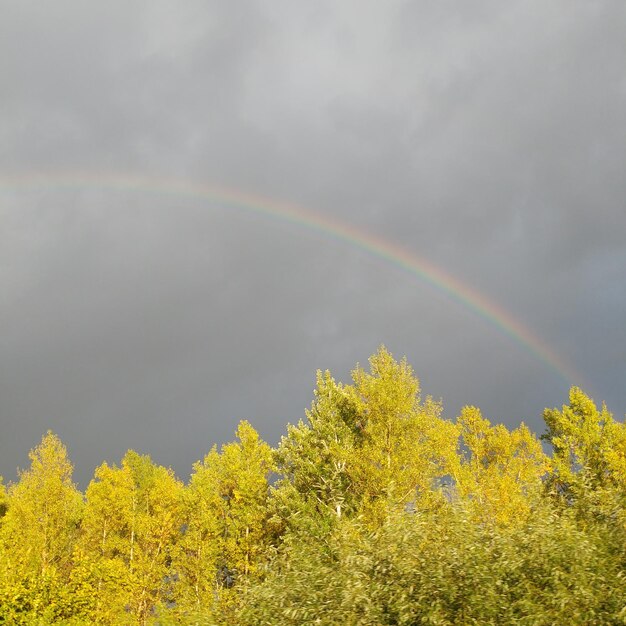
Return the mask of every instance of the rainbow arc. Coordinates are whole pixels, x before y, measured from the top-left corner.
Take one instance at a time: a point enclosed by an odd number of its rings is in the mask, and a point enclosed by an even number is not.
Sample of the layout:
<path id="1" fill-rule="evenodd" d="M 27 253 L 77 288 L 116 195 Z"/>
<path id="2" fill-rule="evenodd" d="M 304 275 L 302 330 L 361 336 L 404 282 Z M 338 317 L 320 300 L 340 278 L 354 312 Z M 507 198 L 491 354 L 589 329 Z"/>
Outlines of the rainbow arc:
<path id="1" fill-rule="evenodd" d="M 467 286 L 450 274 L 412 251 L 393 242 L 358 228 L 351 224 L 326 215 L 319 214 L 304 207 L 221 186 L 177 179 L 169 179 L 108 173 L 104 174 L 72 174 L 14 176 L 10 178 L 0 178 L 0 190 L 13 191 L 96 189 L 146 193 L 205 201 L 211 204 L 255 213 L 315 231 L 368 253 L 416 277 L 447 295 L 462 306 L 474 312 L 522 347 L 568 383 L 582 385 L 582 377 L 552 349 L 510 313 L 478 291 Z"/>

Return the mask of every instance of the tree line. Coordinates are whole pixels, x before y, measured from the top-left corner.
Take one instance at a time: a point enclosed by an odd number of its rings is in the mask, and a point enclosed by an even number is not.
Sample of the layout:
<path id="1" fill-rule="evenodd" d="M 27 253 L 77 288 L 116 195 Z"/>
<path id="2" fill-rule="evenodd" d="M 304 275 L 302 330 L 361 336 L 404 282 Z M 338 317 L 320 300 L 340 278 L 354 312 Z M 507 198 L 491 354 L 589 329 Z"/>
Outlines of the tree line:
<path id="1" fill-rule="evenodd" d="M 369 360 L 369 369 L 355 367 L 350 385 L 337 382 L 328 371 L 318 373 L 313 402 L 304 419 L 291 426 L 273 450 L 247 421 L 239 424 L 234 441 L 213 449 L 196 464 L 187 485 L 148 456 L 129 450 L 118 465 L 102 463 L 83 494 L 75 486 L 66 448 L 50 431 L 30 453 L 31 466 L 6 488 L 0 480 L 0 624 L 367 624 L 626 624 L 626 427 L 578 388 L 571 388 L 567 405 L 544 411 L 545 432 L 539 437 L 523 425 L 513 429 L 491 424 L 476 407 L 465 407 L 454 421 L 444 417 L 441 403 L 423 395 L 411 366 L 382 348 Z"/>

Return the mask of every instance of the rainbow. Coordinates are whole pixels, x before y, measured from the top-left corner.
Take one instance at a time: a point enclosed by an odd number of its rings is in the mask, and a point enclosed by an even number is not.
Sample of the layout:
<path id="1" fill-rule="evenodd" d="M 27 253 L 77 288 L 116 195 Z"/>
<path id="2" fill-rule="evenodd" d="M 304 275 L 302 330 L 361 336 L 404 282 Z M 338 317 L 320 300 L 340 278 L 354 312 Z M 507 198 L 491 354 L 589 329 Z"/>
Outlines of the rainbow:
<path id="1" fill-rule="evenodd" d="M 570 385 L 583 383 L 581 376 L 544 342 L 505 310 L 477 291 L 468 287 L 448 273 L 404 247 L 327 215 L 322 215 L 303 207 L 216 185 L 177 179 L 157 178 L 112 173 L 102 174 L 75 174 L 66 174 L 14 176 L 10 178 L 0 178 L 0 191 L 6 192 L 93 189 L 146 193 L 205 201 L 213 204 L 260 214 L 315 231 L 366 252 L 416 277 L 440 291 L 484 319 L 519 344 Z"/>

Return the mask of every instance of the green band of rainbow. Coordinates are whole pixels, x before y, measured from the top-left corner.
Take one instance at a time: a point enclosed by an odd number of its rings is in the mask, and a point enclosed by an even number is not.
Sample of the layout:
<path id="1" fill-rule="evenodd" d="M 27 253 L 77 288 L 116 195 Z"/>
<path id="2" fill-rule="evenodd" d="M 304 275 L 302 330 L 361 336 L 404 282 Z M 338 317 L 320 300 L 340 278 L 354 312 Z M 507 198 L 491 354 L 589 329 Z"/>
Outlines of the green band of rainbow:
<path id="1" fill-rule="evenodd" d="M 200 184 L 193 181 L 112 174 L 78 174 L 74 172 L 67 174 L 17 176 L 0 180 L 0 190 L 15 191 L 98 189 L 147 193 L 194 199 L 256 213 L 316 231 L 362 250 L 391 264 L 426 282 L 480 316 L 521 345 L 569 384 L 581 385 L 582 377 L 541 340 L 509 313 L 475 290 L 471 289 L 440 268 L 403 247 L 329 216 L 319 214 L 303 207 L 216 185 Z"/>

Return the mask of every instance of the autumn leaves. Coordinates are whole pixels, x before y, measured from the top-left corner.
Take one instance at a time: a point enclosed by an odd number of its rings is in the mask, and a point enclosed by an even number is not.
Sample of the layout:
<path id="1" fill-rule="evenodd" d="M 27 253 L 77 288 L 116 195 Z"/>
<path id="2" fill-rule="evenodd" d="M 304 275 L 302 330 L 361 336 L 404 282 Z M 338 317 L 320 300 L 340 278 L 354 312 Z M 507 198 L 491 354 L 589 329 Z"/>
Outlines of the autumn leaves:
<path id="1" fill-rule="evenodd" d="M 88 624 L 341 623 L 556 623 L 566 615 L 576 623 L 617 619 L 626 600 L 618 574 L 626 568 L 624 496 L 626 489 L 626 427 L 575 387 L 571 391 L 568 406 L 544 411 L 551 456 L 545 454 L 537 437 L 524 425 L 512 430 L 488 422 L 475 407 L 465 407 L 456 421 L 444 418 L 442 404 L 421 395 L 419 383 L 406 360 L 398 362 L 383 348 L 371 357 L 368 370 L 356 367 L 350 384 L 337 383 L 328 372 L 318 374 L 314 400 L 303 421 L 290 426 L 274 451 L 246 421 L 239 425 L 234 442 L 210 449 L 185 486 L 170 470 L 131 450 L 118 465 L 101 464 L 83 496 L 75 487 L 65 446 L 50 432 L 31 453 L 31 466 L 6 491 L 0 482 L 0 624 Z M 581 563 L 571 564 L 572 550 Z"/>

